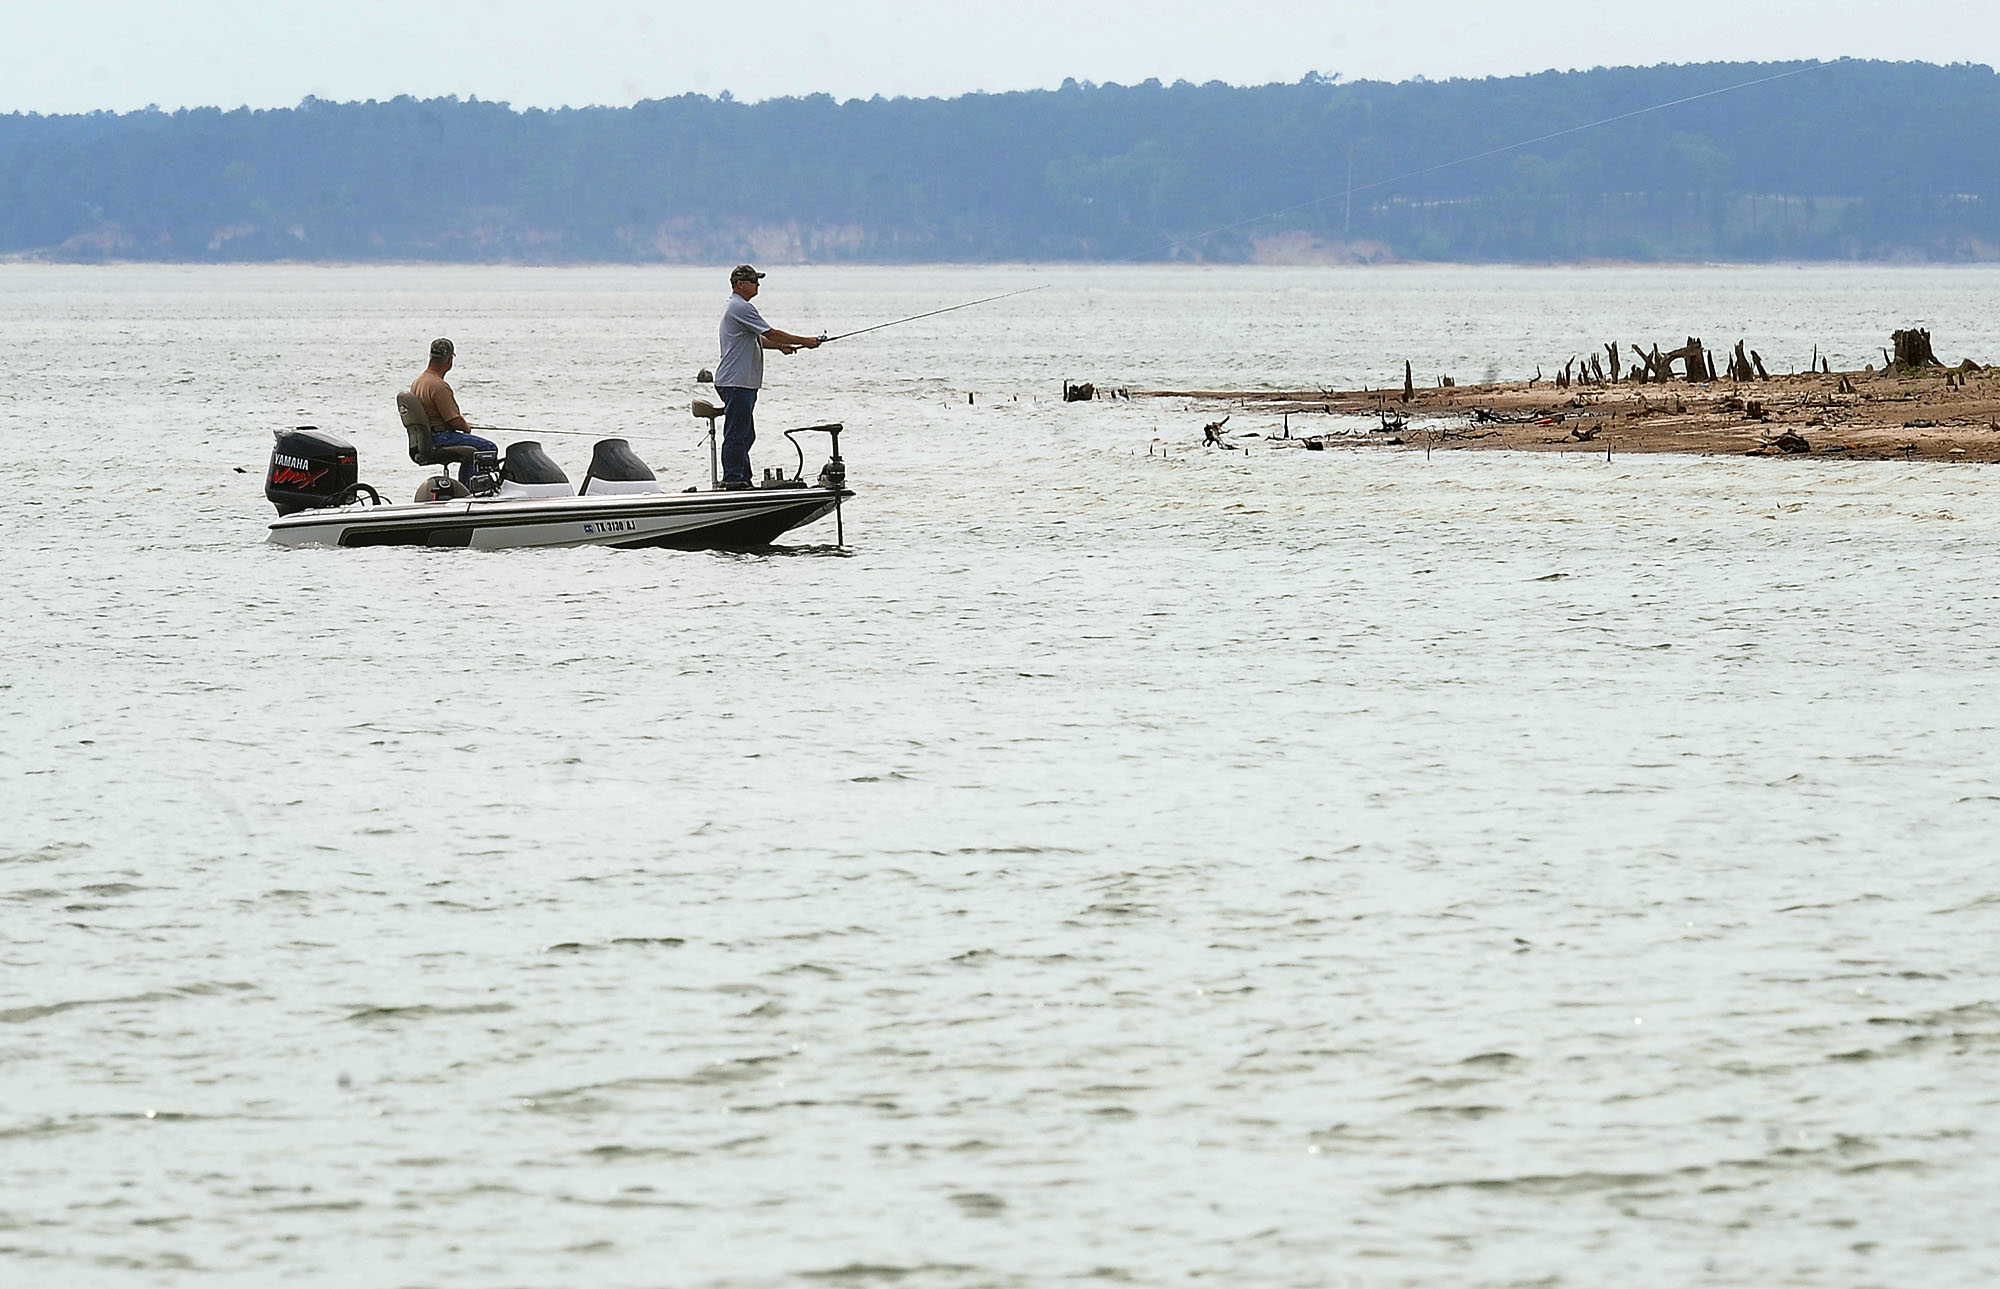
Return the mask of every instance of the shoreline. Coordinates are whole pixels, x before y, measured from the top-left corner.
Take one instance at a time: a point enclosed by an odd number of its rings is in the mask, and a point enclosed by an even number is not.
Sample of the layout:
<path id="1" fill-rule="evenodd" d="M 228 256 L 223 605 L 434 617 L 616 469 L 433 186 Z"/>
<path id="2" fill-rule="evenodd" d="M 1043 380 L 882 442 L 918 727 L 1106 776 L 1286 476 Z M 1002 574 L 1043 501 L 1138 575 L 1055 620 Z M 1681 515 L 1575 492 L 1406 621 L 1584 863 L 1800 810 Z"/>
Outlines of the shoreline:
<path id="1" fill-rule="evenodd" d="M 1883 258 L 1735 260 L 1683 259 L 1661 260 L 1590 259 L 1541 261 L 1396 259 L 1362 262 L 1338 262 L 1308 259 L 1182 260 L 1015 260 L 768 260 L 773 267 L 820 270 L 939 269 L 985 270 L 1016 269 L 1050 272 L 1069 270 L 1200 270 L 1275 273 L 1309 270 L 1337 273 L 1400 273 L 1451 270 L 1545 272 L 1766 270 L 1771 269 L 2000 270 L 2000 258 Z M 53 255 L 37 250 L 0 252 L 0 267 L 229 269 L 242 268 L 317 268 L 340 269 L 419 268 L 567 270 L 571 269 L 714 269 L 724 261 L 644 259 L 300 258 L 216 259 Z"/>
<path id="2" fill-rule="evenodd" d="M 1309 450 L 1391 448 L 1438 450 L 1597 451 L 1710 455 L 1807 456 L 1869 460 L 2000 461 L 2000 368 L 1930 368 L 1919 371 L 1800 373 L 1761 380 L 1558 385 L 1548 380 L 1413 389 L 1405 402 L 1404 390 L 1270 391 L 1130 390 L 1132 400 L 1186 400 L 1192 411 L 1239 417 L 1220 432 L 1225 442 L 1240 446 L 1258 436 L 1266 447 L 1292 443 Z M 1328 416 L 1376 417 L 1382 428 L 1362 432 L 1317 430 L 1314 421 Z M 1251 418 L 1278 418 L 1278 424 L 1248 424 Z"/>

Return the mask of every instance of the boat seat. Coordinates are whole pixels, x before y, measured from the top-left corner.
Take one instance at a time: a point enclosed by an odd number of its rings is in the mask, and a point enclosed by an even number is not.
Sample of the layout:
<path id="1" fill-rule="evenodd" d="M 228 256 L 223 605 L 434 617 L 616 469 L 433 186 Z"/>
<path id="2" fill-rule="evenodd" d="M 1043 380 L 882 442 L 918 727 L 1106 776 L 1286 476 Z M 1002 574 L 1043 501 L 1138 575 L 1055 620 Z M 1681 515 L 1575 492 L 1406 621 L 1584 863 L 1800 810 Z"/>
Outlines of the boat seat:
<path id="1" fill-rule="evenodd" d="M 408 437 L 408 449 L 411 460 L 418 465 L 445 467 L 454 464 L 476 462 L 479 450 L 471 445 L 439 446 L 434 442 L 432 425 L 420 399 L 408 389 L 397 392 L 396 403 L 400 417 Z"/>

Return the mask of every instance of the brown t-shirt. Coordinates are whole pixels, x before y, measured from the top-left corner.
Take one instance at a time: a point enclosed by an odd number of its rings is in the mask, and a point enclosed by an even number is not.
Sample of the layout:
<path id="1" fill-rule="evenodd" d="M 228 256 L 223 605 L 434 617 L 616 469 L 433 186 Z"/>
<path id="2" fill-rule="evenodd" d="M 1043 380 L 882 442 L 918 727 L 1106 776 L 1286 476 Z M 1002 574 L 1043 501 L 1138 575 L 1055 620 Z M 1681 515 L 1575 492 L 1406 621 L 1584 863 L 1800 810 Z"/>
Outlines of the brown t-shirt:
<path id="1" fill-rule="evenodd" d="M 411 391 L 421 402 L 433 428 L 464 428 L 451 422 L 464 420 L 451 388 L 442 376 L 426 368 L 412 383 Z"/>

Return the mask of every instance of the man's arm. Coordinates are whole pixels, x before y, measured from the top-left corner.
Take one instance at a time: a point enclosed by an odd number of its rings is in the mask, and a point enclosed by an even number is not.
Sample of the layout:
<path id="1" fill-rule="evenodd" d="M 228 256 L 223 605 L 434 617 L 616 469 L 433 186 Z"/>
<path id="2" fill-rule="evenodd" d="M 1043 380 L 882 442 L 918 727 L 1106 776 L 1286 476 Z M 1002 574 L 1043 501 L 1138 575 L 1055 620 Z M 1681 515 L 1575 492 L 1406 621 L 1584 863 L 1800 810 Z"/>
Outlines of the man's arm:
<path id="1" fill-rule="evenodd" d="M 760 345 L 766 349 L 775 349 L 788 354 L 794 352 L 799 348 L 817 349 L 823 341 L 818 337 L 800 336 L 771 327 L 760 335 Z"/>
<path id="2" fill-rule="evenodd" d="M 439 427 L 469 433 L 469 424 L 457 405 L 454 394 L 449 385 L 440 381 L 434 394 L 432 411 Z"/>

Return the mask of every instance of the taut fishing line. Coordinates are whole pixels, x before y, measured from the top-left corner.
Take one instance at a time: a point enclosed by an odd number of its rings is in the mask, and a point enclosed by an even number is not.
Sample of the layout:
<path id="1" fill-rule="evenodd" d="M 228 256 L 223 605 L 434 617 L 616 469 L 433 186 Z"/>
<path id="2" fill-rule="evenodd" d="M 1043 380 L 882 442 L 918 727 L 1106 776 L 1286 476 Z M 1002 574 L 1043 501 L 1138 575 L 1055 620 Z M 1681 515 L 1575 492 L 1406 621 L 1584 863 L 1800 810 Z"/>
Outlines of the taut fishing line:
<path id="1" fill-rule="evenodd" d="M 1225 224 L 1167 243 L 1166 250 L 1171 253 L 1210 236 L 1320 205 L 1358 193 L 1397 184 L 1443 170 L 1657 112 L 1828 68 L 1838 64 L 1817 62 L 1787 71 L 1641 108 L 1457 158 L 1358 186 L 1349 186 L 1341 191 Z"/>
<path id="2" fill-rule="evenodd" d="M 609 437 L 624 437 L 608 435 L 601 431 L 577 431 L 546 428 L 485 425 L 475 424 L 468 427 L 473 430 L 494 433 L 548 435 L 602 439 Z"/>
<path id="3" fill-rule="evenodd" d="M 845 333 L 820 338 L 823 344 L 845 339 L 909 322 L 1037 291 L 1047 288 L 1050 284 L 1045 283 L 1037 286 L 1008 292 L 866 327 Z"/>

